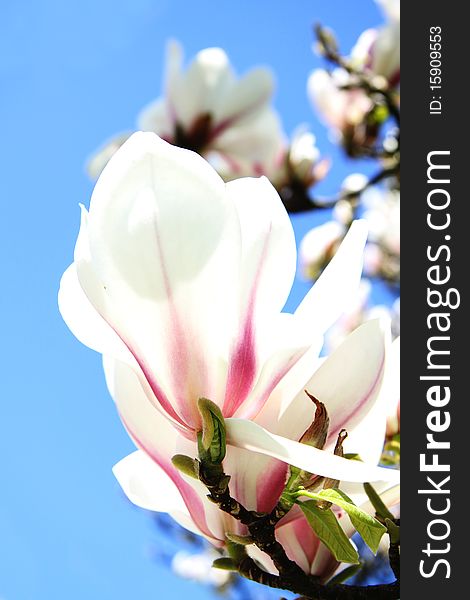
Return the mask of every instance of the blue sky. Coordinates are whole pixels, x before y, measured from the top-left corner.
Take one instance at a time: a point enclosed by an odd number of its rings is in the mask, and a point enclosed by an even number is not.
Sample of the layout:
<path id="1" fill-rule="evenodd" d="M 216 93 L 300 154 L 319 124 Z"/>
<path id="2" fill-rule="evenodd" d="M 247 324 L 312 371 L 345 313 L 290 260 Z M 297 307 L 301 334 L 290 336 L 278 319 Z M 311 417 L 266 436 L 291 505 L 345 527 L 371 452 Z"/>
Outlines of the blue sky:
<path id="1" fill-rule="evenodd" d="M 275 101 L 289 133 L 300 122 L 310 122 L 325 154 L 334 158 L 333 170 L 322 191 L 334 193 L 344 175 L 359 167 L 340 158 L 313 114 L 305 94 L 306 79 L 311 69 L 321 61 L 311 53 L 312 24 L 318 21 L 334 26 L 346 51 L 364 28 L 380 23 L 381 16 L 372 0 L 351 2 L 303 0 L 295 2 L 252 1 L 114 0 L 18 0 L 0 3 L 1 214 L 0 229 L 1 310 L 0 475 L 0 600 L 105 600 L 175 598 L 190 596 L 195 600 L 213 597 L 205 588 L 176 578 L 152 557 L 152 548 L 162 544 L 149 515 L 128 505 L 111 473 L 111 466 L 134 448 L 121 426 L 104 384 L 99 356 L 78 343 L 64 325 L 57 310 L 56 295 L 60 276 L 71 260 L 79 222 L 78 202 L 87 204 L 93 186 L 84 173 L 84 159 L 113 133 L 133 128 L 138 109 L 160 93 L 164 41 L 173 36 L 184 44 L 188 58 L 203 47 L 219 45 L 226 49 L 239 73 L 257 64 L 271 65 L 277 76 L 278 87 Z M 298 238 L 315 222 L 310 215 L 293 220 Z M 289 303 L 292 309 L 308 286 L 298 282 Z"/>

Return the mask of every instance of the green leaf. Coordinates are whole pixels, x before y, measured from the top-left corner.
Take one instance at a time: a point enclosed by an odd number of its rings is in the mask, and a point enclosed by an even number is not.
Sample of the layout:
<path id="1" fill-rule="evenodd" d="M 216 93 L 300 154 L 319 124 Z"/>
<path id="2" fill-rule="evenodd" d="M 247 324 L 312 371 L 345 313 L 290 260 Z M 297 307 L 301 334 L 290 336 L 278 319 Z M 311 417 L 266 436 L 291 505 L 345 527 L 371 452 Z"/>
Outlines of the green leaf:
<path id="1" fill-rule="evenodd" d="M 374 554 L 377 552 L 381 538 L 388 529 L 372 516 L 363 510 L 356 506 L 348 496 L 338 489 L 332 489 L 324 490 L 318 494 L 324 498 L 342 508 L 346 511 L 353 525 L 361 536 L 364 541 Z"/>
<path id="2" fill-rule="evenodd" d="M 378 516 L 384 520 L 388 518 L 393 521 L 394 517 L 392 513 L 388 509 L 383 502 L 379 495 L 370 483 L 363 483 L 364 489 L 368 497 Z"/>
<path id="3" fill-rule="evenodd" d="M 372 552 L 376 553 L 378 549 L 380 541 L 383 535 L 388 529 L 373 517 L 355 505 L 351 499 L 343 492 L 335 488 L 329 488 L 316 493 L 310 492 L 300 492 L 298 493 L 319 501 L 325 501 L 333 503 L 346 511 L 353 525 Z"/>
<path id="4" fill-rule="evenodd" d="M 321 509 L 317 507 L 316 502 L 312 500 L 313 501 L 299 502 L 299 506 L 304 513 L 309 523 L 319 539 L 323 542 L 338 561 L 355 564 L 359 564 L 359 557 L 356 550 L 346 535 L 333 512 L 329 509 Z"/>

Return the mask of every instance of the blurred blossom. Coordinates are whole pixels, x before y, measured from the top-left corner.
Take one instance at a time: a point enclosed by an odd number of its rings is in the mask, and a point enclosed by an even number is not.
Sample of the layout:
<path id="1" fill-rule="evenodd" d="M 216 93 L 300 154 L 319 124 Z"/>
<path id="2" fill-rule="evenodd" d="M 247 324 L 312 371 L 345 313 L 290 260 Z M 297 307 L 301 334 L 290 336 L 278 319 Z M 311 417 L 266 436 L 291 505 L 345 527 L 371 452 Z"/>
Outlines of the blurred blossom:
<path id="1" fill-rule="evenodd" d="M 388 22 L 380 28 L 364 30 L 351 52 L 351 58 L 356 67 L 368 70 L 372 73 L 384 77 L 392 85 L 396 85 L 400 78 L 400 0 L 377 0 L 384 12 Z"/>
<path id="2" fill-rule="evenodd" d="M 362 279 L 360 285 L 359 292 L 354 299 L 348 311 L 344 313 L 327 332 L 325 344 L 330 352 L 339 346 L 350 333 L 367 321 L 374 319 L 379 319 L 385 322 L 389 322 L 391 326 L 392 338 L 395 339 L 400 335 L 400 303 L 399 299 L 395 300 L 391 307 L 382 304 L 374 305 L 371 300 L 372 284 L 368 279 Z"/>
<path id="3" fill-rule="evenodd" d="M 346 229 L 343 225 L 336 221 L 330 221 L 312 229 L 305 235 L 300 244 L 299 251 L 299 260 L 302 274 L 307 279 L 315 280 L 320 275 L 322 271 L 334 255 L 346 233 Z"/>
<path id="4" fill-rule="evenodd" d="M 342 183 L 341 188 L 342 191 L 348 193 L 358 193 L 362 191 L 368 183 L 368 179 L 366 175 L 362 173 L 352 173 L 345 178 Z"/>
<path id="5" fill-rule="evenodd" d="M 183 66 L 183 50 L 179 43 L 172 41 L 167 46 L 166 70 L 162 96 L 143 109 L 137 120 L 137 129 L 153 132 L 172 144 L 198 152 L 208 160 L 225 180 L 251 175 L 257 176 L 270 172 L 279 161 L 284 147 L 284 139 L 278 115 L 271 106 L 274 84 L 272 73 L 264 68 L 256 68 L 240 78 L 236 77 L 225 51 L 219 48 L 208 48 L 199 52 L 185 70 Z M 99 150 L 89 163 L 89 174 L 95 177 L 116 149 L 127 137 L 121 134 Z"/>
<path id="6" fill-rule="evenodd" d="M 367 220 L 369 229 L 369 240 L 379 243 L 390 252 L 396 254 L 400 254 L 400 192 L 396 190 L 392 190 L 375 187 L 371 187 L 364 192 L 362 198 L 365 210 L 362 217 Z"/>
<path id="7" fill-rule="evenodd" d="M 95 154 L 91 156 L 86 165 L 88 174 L 93 179 L 97 179 L 110 159 L 115 153 L 130 136 L 133 132 L 126 132 L 121 134 L 117 135 L 97 150 Z"/>
<path id="8" fill-rule="evenodd" d="M 177 552 L 172 560 L 172 569 L 178 576 L 201 583 L 221 587 L 228 583 L 231 576 L 230 572 L 212 567 L 213 561 L 221 556 L 220 554 L 210 549 L 206 551 L 196 554 L 194 554 L 184 551 Z"/>
<path id="9" fill-rule="evenodd" d="M 336 68 L 331 73 L 322 69 L 314 70 L 308 81 L 308 91 L 310 99 L 319 112 L 325 123 L 333 128 L 343 136 L 348 135 L 348 131 L 362 123 L 366 114 L 372 109 L 373 103 L 362 89 L 344 90 L 340 87 L 350 84 L 350 76 L 344 69 Z"/>
<path id="10" fill-rule="evenodd" d="M 322 69 L 314 70 L 308 80 L 307 89 L 310 100 L 323 122 L 331 128 L 336 141 L 341 143 L 348 153 L 353 155 L 356 147 L 368 147 L 373 145 L 377 136 L 377 123 L 369 122 L 368 117 L 374 107 L 374 103 L 364 90 L 357 87 L 353 89 L 342 89 L 343 87 L 351 84 L 351 76 L 343 68 L 336 68 L 331 73 Z"/>
<path id="11" fill-rule="evenodd" d="M 362 279 L 360 283 L 359 292 L 351 303 L 348 310 L 336 321 L 326 334 L 326 346 L 330 352 L 339 346 L 349 334 L 362 324 L 366 319 L 368 304 L 372 287 L 370 281 Z"/>
<path id="12" fill-rule="evenodd" d="M 365 272 L 371 276 L 380 276 L 391 282 L 399 281 L 400 265 L 400 192 L 395 190 L 372 187 L 364 192 L 362 196 L 364 208 L 363 218 L 368 222 L 369 230 L 369 241 L 365 256 Z"/>
<path id="13" fill-rule="evenodd" d="M 370 321 L 352 333 L 326 360 L 318 359 L 324 333 L 348 307 L 358 288 L 366 233 L 363 220 L 354 222 L 327 268 L 293 314 L 281 313 L 296 274 L 296 249 L 292 225 L 277 193 L 266 178 L 247 178 L 225 183 L 208 163 L 195 153 L 170 145 L 151 133 L 135 133 L 109 162 L 96 184 L 88 212 L 84 207 L 73 263 L 63 275 L 59 296 L 60 309 L 68 326 L 82 342 L 103 354 L 107 384 L 126 429 L 138 449 L 115 465 L 114 473 L 130 501 L 146 509 L 169 513 L 178 523 L 222 548 L 228 532 L 244 536 L 247 529 L 208 500 L 205 485 L 177 470 L 171 460 L 175 454 L 197 457 L 197 433 L 202 429 L 198 398 L 210 398 L 222 411 L 227 432 L 227 452 L 222 466 L 230 476 L 230 493 L 249 510 L 270 512 L 283 492 L 290 464 L 314 474 L 341 480 L 343 489 L 359 504 L 365 500 L 359 482 L 372 481 L 383 490 L 398 481 L 398 473 L 378 466 L 386 425 L 386 407 L 381 387 L 387 368 L 388 333 L 378 320 Z M 308 571 L 328 578 L 338 564 L 308 528 L 304 516 L 289 513 L 278 525 L 278 533 L 289 555 Z M 323 450 L 298 442 L 314 420 L 316 409 L 303 390 L 307 389 L 325 404 L 330 426 Z M 349 432 L 344 451 L 359 453 L 364 462 L 350 461 L 332 453 L 342 428 Z M 355 434 L 360 427 L 368 429 L 369 436 Z"/>
<path id="14" fill-rule="evenodd" d="M 299 126 L 293 134 L 290 144 L 285 150 L 280 164 L 276 165 L 272 173 L 267 174 L 277 190 L 281 190 L 286 187 L 299 187 L 306 190 L 325 177 L 329 170 L 330 164 L 327 159 L 321 159 L 319 150 L 316 145 L 316 139 L 313 133 L 309 131 L 306 126 Z"/>

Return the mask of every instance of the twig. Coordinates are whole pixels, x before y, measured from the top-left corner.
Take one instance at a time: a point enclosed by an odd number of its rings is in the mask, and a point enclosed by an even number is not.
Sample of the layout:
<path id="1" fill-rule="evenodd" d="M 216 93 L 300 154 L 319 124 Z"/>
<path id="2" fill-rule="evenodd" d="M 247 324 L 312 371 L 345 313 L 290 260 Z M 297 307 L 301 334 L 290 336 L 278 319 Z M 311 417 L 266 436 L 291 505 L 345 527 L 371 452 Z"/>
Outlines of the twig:
<path id="1" fill-rule="evenodd" d="M 395 101 L 393 91 L 388 86 L 377 85 L 372 78 L 367 75 L 364 71 L 356 69 L 349 61 L 339 54 L 338 50 L 332 46 L 330 38 L 323 29 L 321 25 L 317 24 L 314 29 L 317 39 L 321 45 L 324 57 L 342 68 L 357 79 L 352 81 L 342 89 L 362 88 L 369 94 L 374 95 L 380 95 L 383 99 L 390 115 L 394 118 L 395 122 L 400 126 L 400 112 L 399 107 Z"/>
<path id="2" fill-rule="evenodd" d="M 388 167 L 382 169 L 372 176 L 360 189 L 343 192 L 338 197 L 331 199 L 320 199 L 312 200 L 312 208 L 332 208 L 341 200 L 349 201 L 354 200 L 370 187 L 388 178 L 399 174 L 400 170 L 400 163 L 399 161 Z"/>
<path id="3" fill-rule="evenodd" d="M 230 495 L 229 488 L 230 477 L 224 473 L 222 465 L 204 462 L 200 464 L 199 477 L 209 491 L 209 498 L 222 510 L 246 526 L 254 543 L 273 560 L 280 575 L 270 574 L 259 567 L 247 554 L 243 546 L 231 544 L 231 555 L 235 562 L 238 572 L 244 577 L 272 588 L 289 590 L 311 600 L 395 600 L 399 598 L 399 581 L 393 583 L 371 586 L 325 585 L 319 582 L 318 577 L 308 575 L 294 562 L 288 558 L 282 546 L 275 538 L 275 526 L 290 508 L 279 503 L 271 513 L 260 513 L 248 510 Z"/>

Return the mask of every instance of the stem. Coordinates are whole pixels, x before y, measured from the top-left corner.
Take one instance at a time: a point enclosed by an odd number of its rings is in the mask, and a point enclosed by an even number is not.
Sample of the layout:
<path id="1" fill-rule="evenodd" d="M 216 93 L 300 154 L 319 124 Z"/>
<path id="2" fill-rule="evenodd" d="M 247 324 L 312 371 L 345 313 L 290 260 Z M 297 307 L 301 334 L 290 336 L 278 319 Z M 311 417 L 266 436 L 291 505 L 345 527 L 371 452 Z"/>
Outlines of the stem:
<path id="1" fill-rule="evenodd" d="M 311 208 L 333 208 L 339 200 L 353 201 L 370 187 L 388 178 L 399 174 L 400 170 L 400 163 L 398 162 L 393 165 L 382 169 L 372 176 L 368 180 L 359 190 L 355 190 L 342 193 L 336 198 L 312 201 Z"/>
<path id="2" fill-rule="evenodd" d="M 200 479 L 206 486 L 210 493 L 209 498 L 218 505 L 220 509 L 233 517 L 247 527 L 251 536 L 258 547 L 270 556 L 279 572 L 283 573 L 287 579 L 309 580 L 298 564 L 288 558 L 282 546 L 275 538 L 275 526 L 287 511 L 282 505 L 277 505 L 270 514 L 249 511 L 240 503 L 231 497 L 228 486 L 230 478 L 223 471 L 221 464 L 215 465 L 201 462 Z"/>
<path id="3" fill-rule="evenodd" d="M 229 488 L 230 477 L 224 473 L 222 465 L 202 461 L 200 465 L 199 477 L 209 491 L 209 498 L 222 510 L 246 526 L 254 543 L 272 559 L 280 575 L 270 574 L 259 567 L 247 554 L 244 547 L 233 543 L 228 544 L 230 554 L 236 564 L 239 574 L 248 579 L 273 588 L 287 590 L 297 593 L 310 600 L 395 600 L 399 598 L 399 583 L 370 586 L 326 585 L 320 583 L 318 577 L 308 575 L 294 562 L 288 558 L 282 546 L 275 538 L 275 526 L 290 509 L 291 503 L 282 501 L 269 513 L 260 513 L 248 510 L 230 495 Z"/>
<path id="4" fill-rule="evenodd" d="M 332 585 L 325 585 L 315 581 L 310 581 L 306 584 L 302 582 L 290 580 L 281 575 L 277 576 L 260 569 L 252 559 L 247 556 L 238 563 L 238 571 L 241 575 L 250 580 L 272 588 L 287 590 L 303 595 L 296 600 L 397 600 L 400 596 L 400 591 L 398 581 L 389 584 L 385 584 L 366 586 Z"/>

